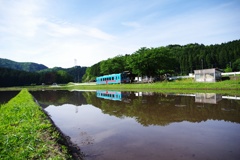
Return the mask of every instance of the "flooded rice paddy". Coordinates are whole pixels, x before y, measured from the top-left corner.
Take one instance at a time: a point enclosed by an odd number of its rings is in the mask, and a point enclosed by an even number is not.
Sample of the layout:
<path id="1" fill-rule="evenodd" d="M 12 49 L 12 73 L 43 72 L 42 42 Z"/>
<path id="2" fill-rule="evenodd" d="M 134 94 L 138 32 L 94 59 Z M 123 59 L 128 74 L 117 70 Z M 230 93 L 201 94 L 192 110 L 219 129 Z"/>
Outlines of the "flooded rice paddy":
<path id="1" fill-rule="evenodd" d="M 35 91 L 30 93 L 37 99 L 39 103 L 48 113 L 57 126 L 61 129 L 63 133 L 70 137 L 72 142 L 78 145 L 84 154 L 86 160 L 128 160 L 132 159 L 143 160 L 157 160 L 161 159 L 166 160 L 201 160 L 205 159 L 214 160 L 224 160 L 228 159 L 235 160 L 240 160 L 240 98 L 220 95 L 212 93 L 201 93 L 184 95 L 182 94 L 167 94 L 144 92 L 96 91 L 86 92 L 80 91 Z"/>

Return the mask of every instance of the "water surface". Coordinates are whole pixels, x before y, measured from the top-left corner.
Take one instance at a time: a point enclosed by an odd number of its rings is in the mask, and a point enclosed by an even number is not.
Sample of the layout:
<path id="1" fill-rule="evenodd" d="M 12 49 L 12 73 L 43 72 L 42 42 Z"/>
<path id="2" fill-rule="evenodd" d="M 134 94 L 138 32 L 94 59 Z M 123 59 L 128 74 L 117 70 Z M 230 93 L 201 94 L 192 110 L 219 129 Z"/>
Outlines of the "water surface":
<path id="1" fill-rule="evenodd" d="M 19 92 L 20 91 L 0 91 L 0 105 L 3 104 L 7 103 L 9 100 L 16 96 Z"/>
<path id="2" fill-rule="evenodd" d="M 181 159 L 185 160 L 206 159 L 226 160 L 227 159 L 236 160 L 240 159 L 240 100 L 236 100 L 212 93 L 208 94 L 176 95 L 146 92 L 130 92 L 108 91 L 87 92 L 51 91 L 43 92 L 31 92 L 34 96 L 50 115 L 55 123 L 66 135 L 70 136 L 73 143 L 77 144 L 86 155 L 85 159 L 90 160 L 110 160 L 114 159 L 118 160 L 139 159 L 137 160 Z"/>

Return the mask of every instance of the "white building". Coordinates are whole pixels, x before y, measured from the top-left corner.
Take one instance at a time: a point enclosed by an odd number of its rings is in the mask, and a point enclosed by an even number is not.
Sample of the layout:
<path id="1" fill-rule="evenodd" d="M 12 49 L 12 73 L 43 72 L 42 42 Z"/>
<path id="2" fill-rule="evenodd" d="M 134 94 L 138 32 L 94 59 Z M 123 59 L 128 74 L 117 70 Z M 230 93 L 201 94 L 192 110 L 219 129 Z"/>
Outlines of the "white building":
<path id="1" fill-rule="evenodd" d="M 195 80 L 197 82 L 215 82 L 219 80 L 221 80 L 222 77 L 221 76 L 222 71 L 218 69 L 214 68 L 210 69 L 196 70 L 194 70 Z"/>

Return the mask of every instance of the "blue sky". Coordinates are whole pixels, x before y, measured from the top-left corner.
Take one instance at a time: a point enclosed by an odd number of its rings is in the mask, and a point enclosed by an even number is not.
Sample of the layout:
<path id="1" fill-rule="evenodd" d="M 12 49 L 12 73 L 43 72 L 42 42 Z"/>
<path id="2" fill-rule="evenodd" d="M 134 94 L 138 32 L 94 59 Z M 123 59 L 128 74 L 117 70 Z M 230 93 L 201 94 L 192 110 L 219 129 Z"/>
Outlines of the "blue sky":
<path id="1" fill-rule="evenodd" d="M 20 62 L 34 62 L 43 64 L 49 67 L 53 67 L 57 66 L 66 68 L 74 66 L 76 58 L 77 65 L 84 66 L 90 66 L 100 61 L 120 55 L 131 54 L 142 47 L 155 47 L 166 46 L 170 44 L 177 44 L 184 45 L 190 43 L 198 43 L 207 45 L 214 44 L 218 44 L 240 39 L 240 0 L 0 0 L 0 58 L 5 58 Z"/>

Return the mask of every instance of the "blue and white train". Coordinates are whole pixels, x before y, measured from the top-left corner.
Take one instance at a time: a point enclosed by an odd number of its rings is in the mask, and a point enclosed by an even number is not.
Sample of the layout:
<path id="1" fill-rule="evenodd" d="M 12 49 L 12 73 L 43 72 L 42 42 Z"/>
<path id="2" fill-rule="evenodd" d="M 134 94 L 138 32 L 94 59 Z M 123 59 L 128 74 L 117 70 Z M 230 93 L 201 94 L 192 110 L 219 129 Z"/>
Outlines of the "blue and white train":
<path id="1" fill-rule="evenodd" d="M 113 84 L 126 83 L 130 83 L 130 79 L 128 75 L 128 72 L 122 72 L 124 73 L 113 74 L 101 76 L 96 78 L 96 84 Z"/>

